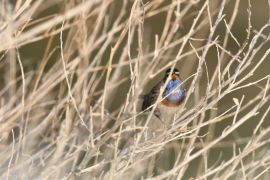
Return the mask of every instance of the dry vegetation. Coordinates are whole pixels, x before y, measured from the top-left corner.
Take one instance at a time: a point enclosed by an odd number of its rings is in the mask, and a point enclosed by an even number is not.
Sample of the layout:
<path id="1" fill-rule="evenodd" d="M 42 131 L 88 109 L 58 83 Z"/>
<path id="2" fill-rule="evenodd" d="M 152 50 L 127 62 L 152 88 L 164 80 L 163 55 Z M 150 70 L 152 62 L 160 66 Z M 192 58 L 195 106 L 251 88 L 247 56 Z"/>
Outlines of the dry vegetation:
<path id="1" fill-rule="evenodd" d="M 270 128 L 269 124 L 270 98 L 269 88 L 270 76 L 269 70 L 270 36 L 269 0 L 256 1 L 244 0 L 229 1 L 203 0 L 149 0 L 19 0 L 15 1 L 1 0 L 0 5 L 0 121 L 0 179 L 34 179 L 197 179 L 270 179 L 270 157 L 269 146 Z M 187 93 L 186 101 L 174 118 L 173 124 L 156 133 L 151 127 L 157 123 L 152 113 L 140 112 L 141 97 L 162 77 L 165 69 L 176 66 L 180 71 Z M 264 18 L 258 16 L 258 11 L 264 14 Z"/>

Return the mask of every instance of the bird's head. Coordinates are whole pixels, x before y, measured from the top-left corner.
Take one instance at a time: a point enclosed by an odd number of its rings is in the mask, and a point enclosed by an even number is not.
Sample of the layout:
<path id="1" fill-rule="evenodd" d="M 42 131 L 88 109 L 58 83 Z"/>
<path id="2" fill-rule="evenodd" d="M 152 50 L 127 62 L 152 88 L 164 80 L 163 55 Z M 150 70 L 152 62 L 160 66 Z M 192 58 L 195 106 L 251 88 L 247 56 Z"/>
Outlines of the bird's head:
<path id="1" fill-rule="evenodd" d="M 180 76 L 179 70 L 176 68 L 172 68 L 174 69 L 170 68 L 168 69 L 167 69 L 164 77 L 164 81 L 166 81 L 166 79 L 170 76 L 171 76 L 170 79 L 173 80 L 179 79 L 179 74 Z"/>

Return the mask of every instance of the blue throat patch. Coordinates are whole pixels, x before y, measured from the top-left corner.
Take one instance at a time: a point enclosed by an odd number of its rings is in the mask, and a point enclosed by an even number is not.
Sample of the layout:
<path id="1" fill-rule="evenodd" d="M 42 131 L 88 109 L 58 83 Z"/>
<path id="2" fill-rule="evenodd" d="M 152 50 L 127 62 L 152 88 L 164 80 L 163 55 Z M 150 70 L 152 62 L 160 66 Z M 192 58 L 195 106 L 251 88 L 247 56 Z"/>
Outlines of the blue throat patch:
<path id="1" fill-rule="evenodd" d="M 185 97 L 185 92 L 182 88 L 181 85 L 181 81 L 179 80 L 170 80 L 167 85 L 164 92 L 163 97 L 167 97 L 165 98 L 171 103 L 179 103 L 183 101 Z"/>

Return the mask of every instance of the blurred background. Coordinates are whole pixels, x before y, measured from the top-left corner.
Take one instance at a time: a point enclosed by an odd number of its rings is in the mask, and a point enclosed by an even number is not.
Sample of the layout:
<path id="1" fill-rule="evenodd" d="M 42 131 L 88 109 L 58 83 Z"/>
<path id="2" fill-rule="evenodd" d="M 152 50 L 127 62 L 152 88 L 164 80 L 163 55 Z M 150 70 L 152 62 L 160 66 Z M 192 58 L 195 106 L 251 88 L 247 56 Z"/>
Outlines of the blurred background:
<path id="1" fill-rule="evenodd" d="M 269 53 L 269 21 L 270 3 L 266 0 L 251 1 L 247 0 L 228 1 L 203 0 L 92 0 L 26 0 L 0 1 L 0 139 L 0 177 L 13 179 L 17 177 L 27 178 L 80 179 L 98 178 L 103 179 L 149 179 L 269 179 L 269 117 L 270 96 L 269 91 L 270 66 Z M 150 91 L 153 86 L 163 78 L 165 70 L 173 66 L 178 67 L 188 97 L 177 115 L 176 123 L 156 138 L 141 140 L 144 133 L 141 129 L 147 120 L 141 111 L 142 96 Z"/>

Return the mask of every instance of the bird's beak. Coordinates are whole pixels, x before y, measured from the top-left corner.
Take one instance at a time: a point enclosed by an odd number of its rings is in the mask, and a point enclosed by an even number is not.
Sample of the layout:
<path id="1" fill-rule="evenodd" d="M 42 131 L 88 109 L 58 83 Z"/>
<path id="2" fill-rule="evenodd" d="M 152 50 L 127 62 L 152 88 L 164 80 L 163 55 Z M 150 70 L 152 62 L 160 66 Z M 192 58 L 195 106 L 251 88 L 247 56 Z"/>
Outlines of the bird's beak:
<path id="1" fill-rule="evenodd" d="M 172 73 L 172 80 L 176 80 L 177 79 L 177 75 L 174 73 Z"/>

